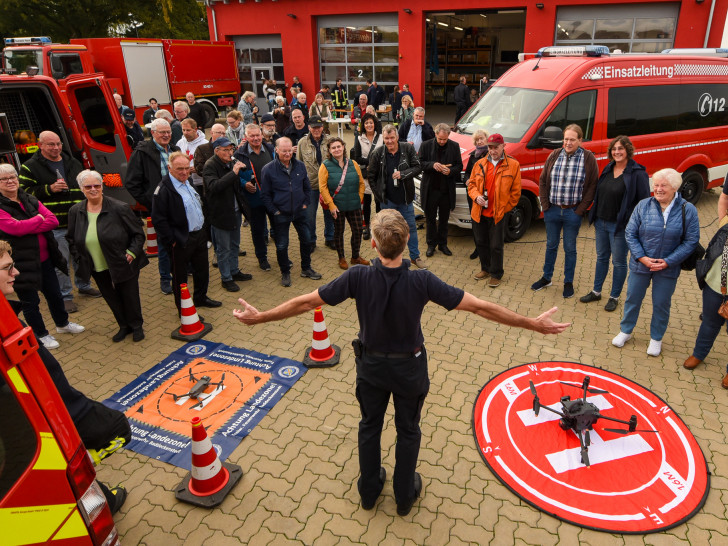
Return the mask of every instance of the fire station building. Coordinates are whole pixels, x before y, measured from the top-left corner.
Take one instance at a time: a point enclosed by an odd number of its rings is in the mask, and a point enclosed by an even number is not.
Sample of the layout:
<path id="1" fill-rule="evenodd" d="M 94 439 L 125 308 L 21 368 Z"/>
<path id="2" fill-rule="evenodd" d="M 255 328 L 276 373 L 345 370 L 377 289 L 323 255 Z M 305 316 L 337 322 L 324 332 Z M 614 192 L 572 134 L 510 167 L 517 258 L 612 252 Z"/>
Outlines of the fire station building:
<path id="1" fill-rule="evenodd" d="M 517 62 L 519 53 L 534 53 L 543 46 L 598 44 L 626 53 L 658 52 L 667 48 L 721 47 L 724 37 L 728 0 L 639 1 L 609 0 L 586 2 L 582 0 L 531 0 L 525 3 L 521 0 L 461 0 L 453 4 L 437 0 L 400 1 L 376 0 L 343 3 L 320 0 L 206 0 L 211 40 L 233 40 L 236 45 L 242 90 L 253 90 L 261 99 L 263 78 L 274 78 L 279 86 L 297 76 L 313 103 L 313 93 L 326 84 L 333 86 L 340 77 L 352 95 L 358 86 L 373 78 L 390 93 L 393 85 L 409 84 L 417 105 L 452 104 L 453 90 L 462 74 L 473 84 L 485 75 L 496 79 Z"/>

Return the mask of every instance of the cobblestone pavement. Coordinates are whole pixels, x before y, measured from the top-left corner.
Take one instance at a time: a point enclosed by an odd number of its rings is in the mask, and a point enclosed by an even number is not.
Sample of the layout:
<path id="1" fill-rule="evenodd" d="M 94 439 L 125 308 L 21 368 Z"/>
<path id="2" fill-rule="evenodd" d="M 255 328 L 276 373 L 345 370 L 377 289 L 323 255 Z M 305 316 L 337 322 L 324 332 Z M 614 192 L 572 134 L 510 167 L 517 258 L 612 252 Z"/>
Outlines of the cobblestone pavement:
<path id="1" fill-rule="evenodd" d="M 177 502 L 172 490 L 186 472 L 126 450 L 109 458 L 100 465 L 99 478 L 113 485 L 123 483 L 129 491 L 127 503 L 115 518 L 124 544 L 168 544 L 430 544 L 728 544 L 725 506 L 728 502 L 728 393 L 719 386 L 728 360 L 727 336 L 721 334 L 706 364 L 691 372 L 680 365 L 693 349 L 702 302 L 693 273 L 681 275 L 673 302 L 671 319 L 660 358 L 646 357 L 650 309 L 644 308 L 632 340 L 620 351 L 609 342 L 618 331 L 621 312 L 607 313 L 600 304 L 581 304 L 577 299 L 591 288 L 595 257 L 593 228 L 583 225 L 579 239 L 575 299 L 561 298 L 563 263 L 560 253 L 553 287 L 534 293 L 528 287 L 541 276 L 545 236 L 544 222 L 537 221 L 521 242 L 506 245 L 504 283 L 496 290 L 472 279 L 477 263 L 467 259 L 473 247 L 470 232 L 453 228 L 449 244 L 455 255 L 449 258 L 438 252 L 429 262 L 432 271 L 446 281 L 532 317 L 557 304 L 557 319 L 574 323 L 564 335 L 547 337 L 490 323 L 465 313 L 446 313 L 433 304 L 426 308 L 422 322 L 430 358 L 431 389 L 422 414 L 423 440 L 418 470 L 423 477 L 424 493 L 408 517 L 397 517 L 390 478 L 374 511 L 361 510 L 355 483 L 358 476 L 356 434 L 359 415 L 353 387 L 355 374 L 350 342 L 357 332 L 354 302 L 323 310 L 331 340 L 342 347 L 342 362 L 334 368 L 308 371 L 227 459 L 243 467 L 244 477 L 218 509 L 208 510 Z M 662 534 L 640 536 L 609 535 L 565 524 L 525 504 L 494 477 L 481 459 L 473 439 L 471 420 L 476 395 L 489 378 L 510 366 L 551 359 L 564 359 L 603 367 L 637 381 L 665 399 L 688 424 L 705 453 L 712 476 L 712 488 L 704 508 L 688 522 Z M 96 399 L 105 399 L 180 346 L 169 334 L 178 324 L 172 296 L 161 295 L 155 260 L 141 275 L 146 337 L 140 344 L 109 342 L 116 329 L 110 312 L 102 300 L 78 296 L 79 312 L 72 317 L 88 329 L 78 336 L 58 335 L 61 346 L 56 352 L 72 384 Z M 224 302 L 221 309 L 204 309 L 204 315 L 215 327 L 206 339 L 300 360 L 311 341 L 313 313 L 274 324 L 245 328 L 230 316 L 238 296 L 222 290 L 218 270 L 212 269 L 209 295 Z M 322 282 L 301 278 L 296 243 L 292 244 L 293 284 L 289 289 L 280 288 L 278 271 L 259 271 L 253 257 L 249 229 L 243 229 L 243 246 L 250 254 L 241 260 L 242 270 L 253 274 L 254 280 L 241 284 L 241 296 L 260 308 L 269 308 L 288 298 L 309 291 L 339 275 L 336 253 L 320 245 L 313 257 L 313 266 L 324 275 Z M 717 229 L 716 214 L 719 189 L 703 195 L 699 208 L 704 246 Z M 390 407 L 383 437 L 383 463 L 391 477 L 394 460 L 394 426 Z M 371 259 L 375 253 L 367 246 L 362 254 Z M 424 231 L 420 231 L 420 247 L 424 254 Z"/>

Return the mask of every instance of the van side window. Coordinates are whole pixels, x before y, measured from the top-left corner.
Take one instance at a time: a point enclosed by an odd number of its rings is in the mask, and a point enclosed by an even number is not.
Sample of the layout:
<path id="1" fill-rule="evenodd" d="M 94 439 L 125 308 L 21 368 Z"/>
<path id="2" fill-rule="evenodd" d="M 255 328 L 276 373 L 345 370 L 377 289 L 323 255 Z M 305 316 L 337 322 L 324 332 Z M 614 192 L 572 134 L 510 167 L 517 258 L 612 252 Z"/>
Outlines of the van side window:
<path id="1" fill-rule="evenodd" d="M 607 138 L 612 138 L 620 134 L 624 134 L 632 136 L 695 129 L 704 129 L 728 125 L 728 84 L 685 84 L 672 85 L 614 88 L 609 91 Z"/>
<path id="2" fill-rule="evenodd" d="M 79 74 L 83 73 L 83 68 L 79 53 L 51 53 L 50 58 L 51 74 L 53 78 L 57 80 L 66 78 L 73 74 Z"/>
<path id="3" fill-rule="evenodd" d="M 7 423 L 12 423 L 12 426 L 0 426 L 0 501 L 3 498 L 33 462 L 38 446 L 36 433 L 10 387 L 6 383 L 2 374 L 0 374 L 0 414 Z"/>
<path id="4" fill-rule="evenodd" d="M 92 86 L 90 87 L 82 87 L 74 90 L 75 97 L 79 105 L 80 115 L 86 127 L 85 128 L 91 138 L 98 143 L 110 146 L 115 146 L 114 129 L 114 124 L 109 107 L 102 91 L 98 86 Z"/>
<path id="5" fill-rule="evenodd" d="M 574 93 L 564 98 L 554 109 L 542 127 L 547 127 L 554 126 L 558 127 L 563 131 L 569 124 L 576 123 L 581 127 L 584 133 L 584 141 L 588 141 L 592 139 L 595 115 L 597 95 L 597 90 L 589 90 Z"/>

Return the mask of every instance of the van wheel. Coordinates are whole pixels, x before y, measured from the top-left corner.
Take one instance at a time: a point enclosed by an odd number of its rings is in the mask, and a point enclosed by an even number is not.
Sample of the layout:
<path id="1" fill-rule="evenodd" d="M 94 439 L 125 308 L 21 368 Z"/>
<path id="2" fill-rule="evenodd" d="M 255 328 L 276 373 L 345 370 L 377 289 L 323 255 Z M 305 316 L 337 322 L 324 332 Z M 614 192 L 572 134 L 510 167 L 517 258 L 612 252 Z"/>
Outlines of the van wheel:
<path id="1" fill-rule="evenodd" d="M 691 171 L 687 171 L 682 175 L 683 181 L 680 191 L 681 195 L 689 202 L 696 206 L 703 192 L 704 186 L 704 180 L 702 176 L 699 172 L 693 170 Z"/>
<path id="2" fill-rule="evenodd" d="M 525 234 L 529 227 L 532 219 L 532 204 L 530 200 L 527 196 L 522 195 L 517 205 L 507 214 L 505 238 L 506 242 L 512 242 L 518 240 Z"/>
<path id="3" fill-rule="evenodd" d="M 210 128 L 214 124 L 216 119 L 217 119 L 218 113 L 212 105 L 208 103 L 203 103 L 206 118 L 204 128 Z"/>

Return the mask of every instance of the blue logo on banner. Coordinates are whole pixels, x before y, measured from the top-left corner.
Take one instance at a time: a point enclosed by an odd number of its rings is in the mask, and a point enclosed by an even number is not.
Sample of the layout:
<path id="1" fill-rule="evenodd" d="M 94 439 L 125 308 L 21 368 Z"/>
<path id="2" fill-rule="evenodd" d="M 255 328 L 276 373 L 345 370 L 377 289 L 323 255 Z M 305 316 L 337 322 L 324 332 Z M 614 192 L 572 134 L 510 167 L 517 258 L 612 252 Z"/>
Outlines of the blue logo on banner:
<path id="1" fill-rule="evenodd" d="M 199 344 L 195 344 L 188 347 L 185 351 L 188 355 L 195 356 L 197 356 L 205 352 L 207 346 Z"/>
<path id="2" fill-rule="evenodd" d="M 289 379 L 294 377 L 300 373 L 300 369 L 295 366 L 283 366 L 278 372 L 279 376 L 283 378 L 289 378 Z"/>

